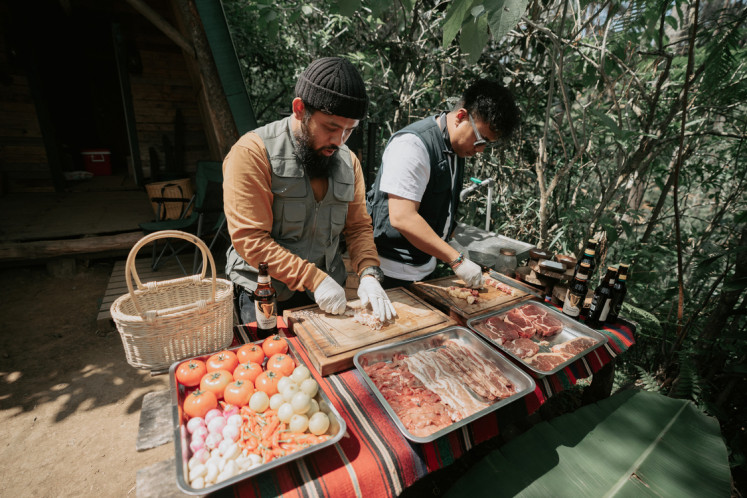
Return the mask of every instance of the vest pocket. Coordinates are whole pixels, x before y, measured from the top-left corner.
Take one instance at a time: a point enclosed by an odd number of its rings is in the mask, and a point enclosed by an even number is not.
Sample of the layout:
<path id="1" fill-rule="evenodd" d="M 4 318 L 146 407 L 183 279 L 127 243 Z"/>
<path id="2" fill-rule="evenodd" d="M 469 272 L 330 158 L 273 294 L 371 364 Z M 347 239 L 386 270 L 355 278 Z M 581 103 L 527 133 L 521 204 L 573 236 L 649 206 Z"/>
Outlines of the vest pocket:
<path id="1" fill-rule="evenodd" d="M 347 212 L 347 205 L 342 206 L 332 206 L 330 213 L 330 237 L 329 241 L 330 245 L 336 245 L 339 240 L 339 234 L 343 231 L 345 224 Z"/>
<path id="2" fill-rule="evenodd" d="M 305 202 L 286 202 L 283 203 L 283 211 L 280 224 L 278 227 L 278 234 L 274 237 L 281 240 L 293 242 L 301 238 L 303 230 L 306 211 Z"/>
<path id="3" fill-rule="evenodd" d="M 432 189 L 433 193 L 440 193 L 451 189 L 451 173 L 448 161 L 440 161 L 434 175 L 432 171 L 433 178 Z"/>
<path id="4" fill-rule="evenodd" d="M 345 202 L 349 202 L 353 201 L 354 197 L 354 183 L 346 183 L 335 178 L 332 182 L 333 187 L 333 192 L 334 198 L 338 201 Z"/>

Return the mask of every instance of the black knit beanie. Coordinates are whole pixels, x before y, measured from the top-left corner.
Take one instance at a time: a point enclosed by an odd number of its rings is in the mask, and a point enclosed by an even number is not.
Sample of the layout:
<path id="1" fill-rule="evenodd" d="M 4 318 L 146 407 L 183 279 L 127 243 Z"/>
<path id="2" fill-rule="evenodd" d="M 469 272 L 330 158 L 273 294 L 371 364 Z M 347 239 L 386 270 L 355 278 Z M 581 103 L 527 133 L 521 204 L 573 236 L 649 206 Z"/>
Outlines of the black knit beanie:
<path id="1" fill-rule="evenodd" d="M 313 61 L 302 73 L 295 87 L 296 96 L 302 99 L 307 104 L 326 113 L 358 120 L 365 118 L 368 104 L 368 99 L 362 77 L 356 68 L 346 59 L 339 57 L 327 57 Z"/>

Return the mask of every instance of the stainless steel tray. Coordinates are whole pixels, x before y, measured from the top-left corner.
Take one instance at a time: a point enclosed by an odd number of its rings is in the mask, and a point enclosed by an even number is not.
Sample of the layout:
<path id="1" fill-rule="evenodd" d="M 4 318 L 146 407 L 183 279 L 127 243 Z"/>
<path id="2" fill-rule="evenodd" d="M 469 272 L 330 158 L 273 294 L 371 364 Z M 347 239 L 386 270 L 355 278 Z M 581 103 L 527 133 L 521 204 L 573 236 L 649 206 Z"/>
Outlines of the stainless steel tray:
<path id="1" fill-rule="evenodd" d="M 411 441 L 418 443 L 425 443 L 430 442 L 483 416 L 521 398 L 535 389 L 535 381 L 512 362 L 487 345 L 471 331 L 464 327 L 452 326 L 424 336 L 390 344 L 374 347 L 358 352 L 354 358 L 354 364 L 367 384 L 390 417 L 404 436 Z M 464 345 L 470 346 L 483 358 L 494 364 L 516 387 L 517 393 L 507 398 L 498 400 L 488 407 L 425 437 L 415 436 L 406 429 L 389 403 L 383 396 L 363 368 L 363 366 L 380 362 L 390 362 L 395 354 L 404 354 L 409 355 L 422 351 L 440 348 L 446 341 L 453 339 Z"/>
<path id="2" fill-rule="evenodd" d="M 534 377 L 539 378 L 556 373 L 570 364 L 607 342 L 607 336 L 579 322 L 555 309 L 538 302 L 522 302 L 513 304 L 495 312 L 467 320 L 467 326 L 478 334 L 485 340 L 519 362 L 531 372 Z M 548 371 L 539 370 L 521 358 L 492 340 L 484 331 L 483 324 L 487 319 L 499 315 L 504 315 L 514 308 L 526 305 L 533 304 L 541 307 L 562 322 L 563 330 L 553 337 L 542 341 L 549 344 L 540 346 L 540 352 L 549 352 L 552 346 L 583 336 L 595 339 L 597 343 Z M 533 341 L 539 343 L 537 339 L 533 337 Z"/>
<path id="3" fill-rule="evenodd" d="M 175 377 L 175 371 L 179 364 L 186 360 L 181 360 L 171 365 L 169 372 L 171 387 L 173 433 L 176 458 L 176 470 L 177 484 L 180 490 L 191 495 L 205 495 L 225 487 L 232 485 L 289 462 L 308 455 L 338 442 L 346 432 L 346 423 L 329 399 L 320 386 L 315 397 L 320 406 L 320 410 L 326 412 L 330 420 L 330 428 L 327 433 L 334 435 L 330 439 L 238 474 L 231 478 L 201 489 L 195 489 L 188 484 L 188 463 L 191 453 L 189 446 L 186 424 L 181 417 L 181 405 L 185 394 L 183 386 L 179 387 Z M 289 341 L 289 353 L 298 365 L 304 364 L 292 344 Z M 211 355 L 203 355 L 195 358 L 206 359 Z M 306 365 L 310 370 L 314 368 Z M 229 349 L 234 350 L 239 347 Z"/>

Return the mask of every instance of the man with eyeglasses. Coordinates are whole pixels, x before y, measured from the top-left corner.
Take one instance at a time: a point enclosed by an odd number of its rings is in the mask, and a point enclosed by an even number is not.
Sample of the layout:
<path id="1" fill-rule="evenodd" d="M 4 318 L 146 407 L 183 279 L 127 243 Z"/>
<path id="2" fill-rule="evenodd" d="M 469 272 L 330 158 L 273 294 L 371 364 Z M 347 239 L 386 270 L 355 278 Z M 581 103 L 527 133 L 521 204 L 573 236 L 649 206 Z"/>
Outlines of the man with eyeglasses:
<path id="1" fill-rule="evenodd" d="M 341 57 L 325 57 L 314 61 L 304 70 L 296 84 L 291 116 L 265 125 L 244 135 L 233 146 L 223 162 L 224 209 L 232 242 L 227 255 L 226 273 L 240 290 L 237 304 L 243 324 L 255 321 L 257 313 L 249 291 L 257 289 L 259 262 L 267 262 L 272 284 L 277 293 L 278 312 L 311 303 L 312 298 L 323 311 L 334 314 L 344 314 L 347 302 L 344 286 L 347 274 L 340 250 L 340 236 L 344 234 L 353 267 L 361 276 L 357 294 L 364 306 L 370 303 L 374 315 L 382 321 L 396 317 L 396 311 L 379 282 L 381 272 L 372 234 L 371 221 L 365 207 L 365 188 L 360 161 L 345 144 L 351 133 L 365 117 L 369 103 L 363 79 L 351 62 Z"/>
<path id="2" fill-rule="evenodd" d="M 447 263 L 467 287 L 478 288 L 484 284 L 481 267 L 468 259 L 447 243 L 455 228 L 460 192 L 462 188 L 465 158 L 471 157 L 508 138 L 519 121 L 519 111 L 510 92 L 495 81 L 482 79 L 468 87 L 453 110 L 420 120 L 395 133 L 390 139 L 383 153 L 382 162 L 373 187 L 367 194 L 367 209 L 372 218 L 374 229 L 374 237 L 384 275 L 384 288 L 390 288 L 425 279 L 435 270 L 438 259 Z"/>

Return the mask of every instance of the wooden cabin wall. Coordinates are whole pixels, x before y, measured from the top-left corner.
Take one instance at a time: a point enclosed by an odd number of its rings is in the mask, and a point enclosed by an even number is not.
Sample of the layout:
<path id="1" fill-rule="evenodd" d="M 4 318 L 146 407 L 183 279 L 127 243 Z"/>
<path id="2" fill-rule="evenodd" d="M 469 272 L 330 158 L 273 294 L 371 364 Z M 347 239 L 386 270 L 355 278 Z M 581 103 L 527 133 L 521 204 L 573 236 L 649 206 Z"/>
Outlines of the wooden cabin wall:
<path id="1" fill-rule="evenodd" d="M 90 148 L 110 148 L 114 175 L 132 176 L 132 162 L 129 152 L 121 92 L 117 82 L 104 88 L 84 79 L 86 74 L 77 74 L 76 67 L 91 67 L 112 64 L 115 68 L 112 26 L 116 25 L 122 35 L 127 52 L 127 69 L 140 159 L 147 182 L 154 170 L 151 158 L 157 159 L 162 175 L 181 176 L 178 172 L 193 173 L 197 161 L 203 159 L 221 159 L 212 157 L 199 108 L 201 90 L 193 83 L 183 51 L 145 18 L 124 2 L 101 2 L 97 0 L 71 0 L 61 3 L 55 0 L 44 0 L 39 3 L 58 10 L 64 5 L 62 13 L 55 11 L 61 23 L 75 21 L 76 28 L 84 24 L 79 19 L 94 19 L 97 25 L 86 44 L 110 44 L 108 60 L 101 60 L 101 50 L 82 50 L 69 71 L 61 77 L 78 79 L 76 88 L 91 88 L 91 104 L 80 99 L 80 107 L 89 105 L 92 109 L 80 109 L 82 115 L 90 115 L 101 140 L 92 142 Z M 8 44 L 7 27 L 16 11 L 9 12 L 8 3 L 0 2 L 0 43 L 0 174 L 6 191 L 28 189 L 32 179 L 36 188 L 51 190 L 53 183 L 39 119 L 39 101 L 35 102 L 25 65 L 13 59 L 14 46 Z M 84 169 L 84 162 L 79 150 L 68 150 L 65 144 L 61 142 L 63 171 Z M 169 22 L 176 25 L 171 0 L 149 0 L 147 4 Z M 49 108 L 58 129 L 70 134 L 70 129 L 65 129 L 68 118 L 53 113 L 75 114 L 75 107 L 53 105 Z M 90 52 L 94 52 L 100 60 L 91 60 Z M 53 38 L 43 43 L 56 43 Z M 85 40 L 86 34 L 77 34 Z"/>
<path id="2" fill-rule="evenodd" d="M 49 170 L 41 131 L 25 68 L 19 54 L 13 52 L 13 47 L 9 46 L 7 36 L 0 36 L 0 194 L 12 188 L 11 182 L 26 182 L 38 177 L 49 178 Z M 0 19 L 8 19 L 9 13 L 8 3 L 0 2 Z"/>

